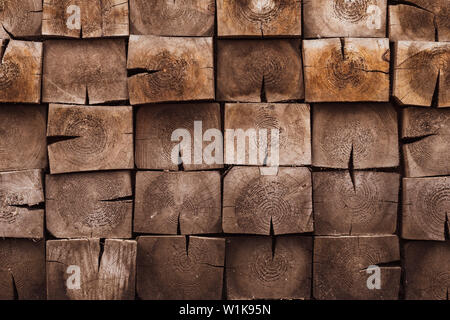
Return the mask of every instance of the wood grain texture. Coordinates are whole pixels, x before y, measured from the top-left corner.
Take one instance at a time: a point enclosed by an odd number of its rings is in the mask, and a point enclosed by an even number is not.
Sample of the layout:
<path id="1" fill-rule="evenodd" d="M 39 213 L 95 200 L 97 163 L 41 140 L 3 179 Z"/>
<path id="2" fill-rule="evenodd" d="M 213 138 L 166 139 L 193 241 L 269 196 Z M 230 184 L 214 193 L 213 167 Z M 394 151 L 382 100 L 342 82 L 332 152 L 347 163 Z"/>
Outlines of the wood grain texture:
<path id="1" fill-rule="evenodd" d="M 235 233 L 269 235 L 272 228 L 275 235 L 295 233 L 313 232 L 312 199 L 312 189 L 311 174 L 308 168 L 290 168 L 280 167 L 276 175 L 261 175 L 261 167 L 233 167 L 224 178 L 223 205 L 223 229 L 225 233 Z"/>
<path id="2" fill-rule="evenodd" d="M 315 237 L 314 244 L 313 271 L 313 297 L 320 300 L 397 300 L 399 295 L 401 266 L 386 266 L 380 265 L 381 279 L 380 289 L 368 289 L 367 280 L 370 275 L 365 270 L 370 266 L 400 261 L 399 242 L 397 236 L 371 236 L 349 237 Z"/>
<path id="3" fill-rule="evenodd" d="M 348 169 L 350 164 L 356 169 L 395 167 L 399 165 L 398 133 L 397 114 L 393 106 L 387 103 L 341 104 L 327 104 L 316 104 L 313 116 L 313 165 L 319 167 Z"/>
<path id="4" fill-rule="evenodd" d="M 392 234 L 396 232 L 400 181 L 400 176 L 396 173 L 357 171 L 352 173 L 348 171 L 333 171 L 329 172 L 313 172 L 313 192 L 315 227 L 315 235 L 373 235 Z M 354 183 L 352 180 L 353 173 Z"/>
<path id="5" fill-rule="evenodd" d="M 223 167 L 222 162 L 209 164 L 204 161 L 199 161 L 202 163 L 194 163 L 194 121 L 202 121 L 202 137 L 207 129 L 222 129 L 221 116 L 219 104 L 213 103 L 200 103 L 198 104 L 171 104 L 149 105 L 139 107 L 136 117 L 136 148 L 135 152 L 136 166 L 140 169 L 154 169 L 179 170 L 178 165 L 172 161 L 171 157 L 172 151 L 181 142 L 178 140 L 172 141 L 171 137 L 173 132 L 178 129 L 185 129 L 189 131 L 191 139 L 190 148 L 191 159 L 190 163 L 183 163 L 183 169 L 188 171 L 193 170 L 215 169 Z M 201 144 L 203 151 L 212 142 L 204 141 Z"/>
<path id="6" fill-rule="evenodd" d="M 98 40 L 49 40 L 45 42 L 43 73 L 43 101 L 52 103 L 83 104 L 96 104 L 127 100 L 128 96 L 126 79 L 127 75 L 126 66 L 126 50 L 125 39 L 100 39 Z"/>
<path id="7" fill-rule="evenodd" d="M 302 5 L 301 0 L 242 0 L 238 1 L 230 0 L 218 0 L 217 5 L 218 29 L 218 36 L 255 36 L 259 37 L 274 36 L 300 36 L 302 27 L 301 22 L 301 15 Z"/>
<path id="8" fill-rule="evenodd" d="M 42 105 L 27 106 L 23 105 L 1 105 L 0 110 L 0 171 L 13 171 L 25 169 L 44 169 L 47 165 L 46 139 L 45 141 L 47 112 L 46 106 Z"/>
<path id="9" fill-rule="evenodd" d="M 121 169 L 134 169 L 133 134 L 133 113 L 131 107 L 107 106 L 82 106 L 50 104 L 47 134 L 48 139 L 59 139 L 61 140 L 48 145 L 48 150 L 50 165 L 51 174 L 70 172 Z"/>
<path id="10" fill-rule="evenodd" d="M 337 37 L 364 37 L 368 38 L 377 37 L 381 38 L 386 36 L 386 28 L 387 0 L 303 0 L 304 20 L 304 32 L 306 38 Z"/>
<path id="11" fill-rule="evenodd" d="M 138 238 L 137 273 L 137 294 L 140 299 L 147 300 L 220 300 L 222 295 L 223 272 L 225 253 L 225 239 L 190 236 L 188 244 L 185 236 L 168 236 L 164 237 L 146 236 Z"/>
<path id="12" fill-rule="evenodd" d="M 44 234 L 44 210 L 39 206 L 44 204 L 43 178 L 43 174 L 41 170 L 27 170 L 25 171 L 1 172 L 0 175 L 0 237 L 23 238 L 43 238 Z"/>
<path id="13" fill-rule="evenodd" d="M 130 4 L 130 24 L 131 34 L 138 35 L 186 36 L 213 36 L 214 32 L 215 16 L 215 0 L 183 0 L 171 1 L 149 0 L 129 0 Z"/>
<path id="14" fill-rule="evenodd" d="M 403 152 L 406 177 L 416 177 L 446 175 L 450 175 L 450 138 L 450 109 L 422 108 L 408 108 L 403 110 L 402 126 Z"/>
<path id="15" fill-rule="evenodd" d="M 135 296 L 136 261 L 137 247 L 137 242 L 133 240 L 120 240 L 106 239 L 104 244 L 98 239 L 75 239 L 73 240 L 53 240 L 47 241 L 47 299 L 52 300 L 133 300 Z M 73 271 L 68 270 L 69 266 L 79 266 L 80 284 L 80 289 L 70 288 L 67 284 Z M 104 246 L 103 253 L 100 246 Z"/>
<path id="16" fill-rule="evenodd" d="M 226 279 L 227 299 L 233 300 L 262 299 L 309 299 L 311 294 L 312 262 L 312 237 L 282 236 L 275 238 L 274 244 L 270 237 L 235 237 L 227 239 L 226 254 Z"/>
<path id="17" fill-rule="evenodd" d="M 104 238 L 131 238 L 132 220 L 132 208 L 133 204 L 131 198 L 132 193 L 130 171 L 114 171 L 112 172 L 100 172 L 54 175 L 46 175 L 46 223 L 48 231 L 57 238 L 99 237 Z"/>
<path id="18" fill-rule="evenodd" d="M 0 50 L 3 53 L 0 66 L 0 102 L 25 103 L 39 103 L 41 96 L 42 53 L 43 49 L 42 43 L 38 42 L 11 40 L 0 40 L 1 47 Z"/>
<path id="19" fill-rule="evenodd" d="M 399 41 L 395 43 L 395 62 L 393 80 L 393 95 L 400 104 L 409 105 L 414 105 L 428 107 L 433 104 L 439 107 L 450 107 L 450 43 L 441 42 L 411 41 Z"/>
<path id="20" fill-rule="evenodd" d="M 389 100 L 389 66 L 390 52 L 388 39 L 366 39 L 348 38 L 344 39 L 333 38 L 333 39 L 303 40 L 304 71 L 305 75 L 305 101 L 310 102 L 326 102 L 330 101 L 339 102 L 372 101 L 381 102 Z"/>
<path id="21" fill-rule="evenodd" d="M 294 165 L 299 166 L 311 164 L 311 141 L 310 106 L 306 104 L 291 104 L 241 103 L 231 104 L 225 104 L 225 131 L 230 129 L 235 131 L 242 128 L 246 133 L 248 129 L 256 131 L 256 136 L 253 141 L 249 140 L 245 145 L 245 161 L 241 163 L 238 159 L 237 154 L 231 162 L 225 157 L 227 164 L 240 164 L 238 165 L 250 164 L 248 160 L 252 151 L 257 153 L 260 148 L 265 148 L 260 143 L 260 130 L 267 130 L 267 149 L 266 156 L 270 155 L 272 151 L 271 130 L 279 130 L 279 141 L 278 145 L 279 153 L 279 165 Z M 266 158 L 262 158 L 257 157 L 257 165 L 263 165 Z M 234 140 L 234 151 L 238 150 L 239 137 Z M 225 150 L 229 148 L 227 139 L 224 140 Z"/>
<path id="22" fill-rule="evenodd" d="M 16 299 L 23 300 L 45 300 L 46 295 L 45 276 L 45 240 L 36 241 L 25 239 L 11 239 L 0 239 L 0 300 L 12 300 Z"/>
<path id="23" fill-rule="evenodd" d="M 289 40 L 219 40 L 217 46 L 218 53 L 217 62 L 217 100 L 222 101 L 263 102 L 263 94 L 268 102 L 276 102 L 288 100 L 298 100 L 304 98 L 302 62 L 300 50 L 300 40 L 296 39 Z"/>
<path id="24" fill-rule="evenodd" d="M 182 38 L 178 37 L 140 36 L 131 35 L 129 43 L 127 69 L 134 74 L 128 78 L 128 86 L 131 105 L 159 102 L 195 100 L 213 100 L 215 96 L 214 89 L 214 76 L 213 43 L 211 37 Z"/>
<path id="25" fill-rule="evenodd" d="M 425 241 L 414 241 L 405 244 L 405 298 L 408 300 L 449 300 L 450 284 L 450 241 L 443 242 Z"/>
<path id="26" fill-rule="evenodd" d="M 0 25 L 2 26 L 0 29 L 0 39 L 9 39 L 11 34 L 15 38 L 36 37 L 41 35 L 42 13 L 42 0 L 2 0 L 0 3 Z"/>
<path id="27" fill-rule="evenodd" d="M 220 173 L 215 171 L 193 172 L 144 172 L 138 171 L 136 175 L 136 183 L 134 221 L 134 232 L 158 234 L 177 234 L 178 229 L 182 234 L 212 234 L 221 232 L 221 180 Z"/>

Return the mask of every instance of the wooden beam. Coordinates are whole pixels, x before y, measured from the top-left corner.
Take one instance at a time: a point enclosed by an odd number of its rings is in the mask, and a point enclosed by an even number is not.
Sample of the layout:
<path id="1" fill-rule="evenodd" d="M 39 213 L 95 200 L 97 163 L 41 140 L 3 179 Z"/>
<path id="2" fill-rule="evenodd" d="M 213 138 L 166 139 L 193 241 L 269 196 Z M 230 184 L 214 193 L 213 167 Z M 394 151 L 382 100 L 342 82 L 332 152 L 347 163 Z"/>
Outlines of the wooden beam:
<path id="1" fill-rule="evenodd" d="M 9 0 L 0 2 L 0 39 L 9 39 L 11 34 L 14 38 L 37 37 L 41 35 L 42 13 L 42 0 Z"/>

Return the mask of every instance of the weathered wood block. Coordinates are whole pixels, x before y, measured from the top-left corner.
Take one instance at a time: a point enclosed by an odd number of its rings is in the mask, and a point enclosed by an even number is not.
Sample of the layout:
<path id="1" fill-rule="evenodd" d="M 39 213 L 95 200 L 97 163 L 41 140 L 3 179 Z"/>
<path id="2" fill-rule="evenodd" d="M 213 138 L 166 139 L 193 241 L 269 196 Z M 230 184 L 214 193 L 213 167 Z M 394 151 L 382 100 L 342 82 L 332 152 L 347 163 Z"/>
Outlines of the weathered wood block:
<path id="1" fill-rule="evenodd" d="M 405 244 L 405 298 L 408 300 L 448 300 L 450 288 L 450 241 L 443 242 L 423 241 L 414 241 Z"/>
<path id="2" fill-rule="evenodd" d="M 450 177 L 434 177 L 432 178 L 403 178 L 403 199 L 402 222 L 402 237 L 406 239 L 419 240 L 432 240 L 445 241 L 450 225 Z"/>
<path id="3" fill-rule="evenodd" d="M 218 40 L 217 90 L 217 100 L 226 101 L 259 102 L 271 102 L 304 99 L 302 60 L 300 50 L 300 40 L 296 39 L 289 40 Z"/>
<path id="4" fill-rule="evenodd" d="M 43 101 L 47 102 L 75 104 L 96 104 L 117 101 L 124 101 L 128 99 L 127 85 L 126 54 L 125 39 L 100 39 L 98 40 L 50 40 L 45 42 L 43 81 Z"/>
<path id="5" fill-rule="evenodd" d="M 225 233 L 236 233 L 270 235 L 272 228 L 275 235 L 295 233 L 313 232 L 312 199 L 312 189 L 311 174 L 308 168 L 293 168 L 279 167 L 277 175 L 263 175 L 261 171 L 262 167 L 233 167 L 224 178 L 223 203 L 223 229 Z"/>
<path id="6" fill-rule="evenodd" d="M 38 169 L 45 168 L 47 164 L 46 139 L 45 140 L 46 129 L 47 113 L 46 106 L 40 105 L 35 106 L 13 105 L 0 105 L 0 171 L 13 171 L 25 169 Z"/>
<path id="7" fill-rule="evenodd" d="M 44 0 L 43 9 L 42 34 L 49 36 L 61 36 L 75 38 L 95 38 L 117 36 L 129 36 L 128 0 Z"/>
<path id="8" fill-rule="evenodd" d="M 387 103 L 371 104 L 318 104 L 314 106 L 313 121 L 313 165 L 317 167 L 325 167 L 347 169 L 351 167 L 355 169 L 394 167 L 399 165 L 398 131 L 397 114 L 393 106 Z"/>
<path id="9" fill-rule="evenodd" d="M 260 37 L 271 36 L 301 36 L 301 15 L 302 5 L 301 0 L 285 0 L 281 1 L 269 0 L 245 1 L 223 0 L 217 1 L 218 33 L 219 36 L 256 36 Z"/>
<path id="10" fill-rule="evenodd" d="M 134 231 L 141 233 L 164 234 L 177 234 L 178 229 L 182 234 L 221 233 L 221 179 L 219 171 L 189 172 L 146 172 L 138 171 L 136 175 L 136 183 L 134 221 Z"/>
<path id="11" fill-rule="evenodd" d="M 133 300 L 135 296 L 135 287 L 137 242 L 132 240 L 118 240 L 106 239 L 104 243 L 100 243 L 100 239 L 76 239 L 74 240 L 53 240 L 47 241 L 47 299 L 52 300 Z M 102 252 L 101 246 L 105 247 Z"/>
<path id="12" fill-rule="evenodd" d="M 425 106 L 450 107 L 450 88 L 448 75 L 450 71 L 450 66 L 448 62 L 450 58 L 450 43 L 442 43 L 419 41 L 399 41 L 395 43 L 395 64 L 393 80 L 393 95 L 400 104 L 410 105 Z"/>
<path id="13" fill-rule="evenodd" d="M 403 150 L 406 176 L 411 177 L 436 176 L 439 175 L 450 175 L 450 109 L 420 108 L 408 108 L 403 110 L 402 138 L 404 139 Z"/>
<path id="14" fill-rule="evenodd" d="M 392 234 L 396 232 L 400 179 L 399 174 L 395 173 L 360 171 L 351 172 L 347 171 L 333 171 L 329 172 L 313 172 L 313 194 L 315 226 L 315 235 L 373 235 Z"/>
<path id="15" fill-rule="evenodd" d="M 214 36 L 215 7 L 215 0 L 195 0 L 173 1 L 147 0 L 129 0 L 130 4 L 130 24 L 131 34 L 138 35 L 147 35 L 180 36 Z"/>
<path id="16" fill-rule="evenodd" d="M 389 63 L 390 55 L 388 39 L 362 39 L 352 38 L 344 39 L 332 38 L 334 39 L 303 40 L 303 49 L 305 80 L 305 100 L 309 102 L 325 102 L 330 101 L 343 102 L 366 101 L 389 101 Z"/>
<path id="17" fill-rule="evenodd" d="M 269 237 L 235 237 L 227 239 L 226 254 L 226 278 L 227 298 L 234 300 L 239 299 L 243 300 L 252 299 L 309 299 L 311 294 L 312 260 L 312 237 L 282 236 L 275 238 L 275 242 Z"/>
<path id="18" fill-rule="evenodd" d="M 0 39 L 1 64 L 0 65 L 0 102 L 27 103 L 39 103 L 41 95 L 42 54 L 43 48 L 42 43 L 38 42 L 21 41 L 13 40 L 4 40 Z"/>
<path id="19" fill-rule="evenodd" d="M 184 38 L 176 37 L 140 36 L 130 35 L 127 69 L 132 74 L 128 79 L 128 86 L 131 105 L 159 102 L 196 100 L 213 100 L 215 95 L 214 90 L 214 74 L 213 43 L 211 37 Z"/>
<path id="20" fill-rule="evenodd" d="M 0 237 L 23 238 L 43 238 L 44 226 L 44 210 L 39 206 L 44 204 L 43 179 L 43 175 L 41 170 L 28 170 L 26 171 L 0 172 Z"/>
<path id="21" fill-rule="evenodd" d="M 167 104 L 142 106 L 138 109 L 136 117 L 136 148 L 135 152 L 136 166 L 140 169 L 156 169 L 179 170 L 178 162 L 172 161 L 172 153 L 181 154 L 180 160 L 184 170 L 199 170 L 221 168 L 223 167 L 222 139 L 213 153 L 208 152 L 208 146 L 214 143 L 205 133 L 210 129 L 216 129 L 221 131 L 221 116 L 219 104 L 211 103 L 202 103 L 198 104 Z M 204 159 L 205 154 L 213 154 L 217 161 L 208 164 Z M 179 129 L 186 129 L 189 134 L 185 131 L 186 136 L 180 137 L 173 132 Z M 203 156 L 199 160 L 195 155 L 197 151 L 200 156 L 203 149 Z M 194 121 L 201 121 L 196 127 Z M 175 134 L 174 139 L 171 134 Z"/>
<path id="22" fill-rule="evenodd" d="M 46 293 L 45 280 L 45 240 L 36 241 L 25 239 L 13 239 L 0 239 L 0 300 L 12 300 L 16 299 L 25 300 L 45 300 Z"/>
<path id="23" fill-rule="evenodd" d="M 8 39 L 12 37 L 17 38 L 32 37 L 41 36 L 42 10 L 42 0 L 4 0 L 0 2 L 0 25 L 2 26 L 0 29 L 0 39 Z"/>
<path id="24" fill-rule="evenodd" d="M 387 0 L 303 0 L 304 20 L 304 32 L 306 38 L 337 37 L 379 37 L 381 38 L 386 36 L 386 26 Z"/>
<path id="25" fill-rule="evenodd" d="M 132 192 L 130 171 L 115 171 L 113 172 L 101 172 L 55 175 L 46 175 L 46 223 L 48 231 L 55 237 L 60 238 L 95 237 L 108 238 L 130 238 L 132 226 Z"/>
<path id="26" fill-rule="evenodd" d="M 255 103 L 241 104 L 225 104 L 225 132 L 228 130 L 233 130 L 234 137 L 230 146 L 226 137 L 224 144 L 226 153 L 230 147 L 233 151 L 233 156 L 228 159 L 225 155 L 225 160 L 227 164 L 236 164 L 243 165 L 247 164 L 264 165 L 267 158 L 272 156 L 273 148 L 277 146 L 279 157 L 279 165 L 294 165 L 298 166 L 311 164 L 311 141 L 310 106 L 306 104 L 275 104 Z M 244 146 L 245 155 L 245 159 L 239 159 L 239 154 L 234 154 L 239 148 L 240 144 Z M 278 130 L 279 137 L 278 141 L 274 140 L 270 130 Z M 256 162 L 250 163 L 252 156 L 256 157 Z M 259 156 L 258 151 L 263 151 L 267 150 Z M 239 128 L 243 130 L 242 134 L 238 132 Z M 267 130 L 266 134 L 259 130 Z M 246 143 L 246 136 L 248 136 L 248 143 Z M 254 135 L 251 130 L 255 130 Z"/>
<path id="27" fill-rule="evenodd" d="M 313 271 L 313 297 L 321 300 L 394 300 L 398 299 L 400 283 L 401 266 L 382 265 L 400 261 L 399 242 L 397 236 L 371 236 L 349 237 L 315 237 L 314 244 Z M 375 288 L 369 289 L 370 276 L 375 275 L 372 269 L 368 272 L 369 266 L 378 266 L 380 270 L 380 289 Z"/>
<path id="28" fill-rule="evenodd" d="M 103 170 L 122 169 L 134 169 L 133 134 L 133 116 L 132 107 L 102 106 L 80 106 L 51 104 L 49 108 L 49 114 L 47 134 L 48 139 L 55 139 L 60 140 L 48 145 L 50 168 L 51 174 L 69 172 Z"/>
<path id="29" fill-rule="evenodd" d="M 137 272 L 137 294 L 139 298 L 146 300 L 220 300 L 222 296 L 223 272 L 225 253 L 225 239 L 216 238 L 173 236 L 160 237 L 152 236 L 138 237 Z"/>

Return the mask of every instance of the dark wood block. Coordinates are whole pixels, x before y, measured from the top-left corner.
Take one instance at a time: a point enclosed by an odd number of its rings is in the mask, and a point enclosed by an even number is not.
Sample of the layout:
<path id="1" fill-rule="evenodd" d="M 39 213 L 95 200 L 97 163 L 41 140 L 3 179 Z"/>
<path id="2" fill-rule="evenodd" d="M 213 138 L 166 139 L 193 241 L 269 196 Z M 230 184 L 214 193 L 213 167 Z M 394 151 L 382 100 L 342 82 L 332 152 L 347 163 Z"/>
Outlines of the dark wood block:
<path id="1" fill-rule="evenodd" d="M 35 37 L 41 35 L 42 13 L 42 0 L 8 0 L 0 2 L 0 25 L 2 26 L 0 29 L 0 39 L 9 39 L 11 34 L 14 38 Z"/>

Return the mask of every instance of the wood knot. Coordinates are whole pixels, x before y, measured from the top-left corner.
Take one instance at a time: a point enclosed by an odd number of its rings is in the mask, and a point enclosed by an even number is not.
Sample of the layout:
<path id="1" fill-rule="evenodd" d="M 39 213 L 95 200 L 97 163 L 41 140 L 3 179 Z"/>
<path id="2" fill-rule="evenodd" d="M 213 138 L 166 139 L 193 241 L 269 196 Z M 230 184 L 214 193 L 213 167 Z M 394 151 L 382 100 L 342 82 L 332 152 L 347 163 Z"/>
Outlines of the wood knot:
<path id="1" fill-rule="evenodd" d="M 367 14 L 368 5 L 371 0 L 334 0 L 333 9 L 336 16 L 339 20 L 354 23 L 356 23 L 366 18 Z"/>

